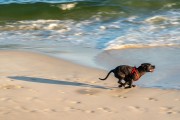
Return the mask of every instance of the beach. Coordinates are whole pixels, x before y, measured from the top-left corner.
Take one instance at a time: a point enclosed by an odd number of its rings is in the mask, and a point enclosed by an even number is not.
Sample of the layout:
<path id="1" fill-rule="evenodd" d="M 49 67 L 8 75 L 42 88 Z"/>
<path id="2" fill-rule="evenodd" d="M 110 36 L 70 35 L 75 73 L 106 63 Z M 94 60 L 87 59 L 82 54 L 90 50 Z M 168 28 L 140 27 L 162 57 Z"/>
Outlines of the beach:
<path id="1" fill-rule="evenodd" d="M 106 75 L 108 71 L 102 70 L 101 69 L 84 66 L 44 54 L 40 53 L 24 51 L 18 51 L 0 50 L 0 102 L 0 120 L 37 120 L 41 119 L 46 120 L 70 120 L 74 119 L 99 120 L 103 119 L 108 120 L 131 120 L 129 119 L 138 120 L 179 120 L 180 114 L 180 97 L 179 90 L 175 89 L 145 88 L 137 87 L 130 89 L 121 89 L 117 87 L 117 80 L 111 75 L 107 81 L 100 81 L 98 78 Z"/>
<path id="2" fill-rule="evenodd" d="M 74 119 L 99 120 L 103 119 L 108 120 L 179 120 L 180 114 L 180 97 L 179 93 L 180 87 L 180 22 L 180 1 L 174 0 L 97 0 L 0 0 L 0 120 L 70 120 Z M 150 63 L 156 66 L 155 72 L 144 74 L 139 81 L 134 83 L 137 87 L 130 89 L 126 89 L 118 88 L 117 80 L 112 73 L 106 81 L 101 81 L 97 78 L 102 78 L 106 76 L 109 71 L 120 65 L 128 65 L 134 67 L 139 67 L 143 63 Z"/>
<path id="3" fill-rule="evenodd" d="M 148 74 L 142 77 L 140 82 L 137 83 L 139 87 L 169 89 L 180 89 L 179 73 L 180 69 L 180 2 L 176 0 L 158 0 L 154 1 L 140 0 L 65 0 L 8 0 L 0 1 L 0 50 L 13 50 L 40 52 L 44 54 L 62 59 L 89 67 L 101 69 L 108 71 L 119 65 L 128 65 L 137 67 L 143 63 L 150 63 L 156 66 L 156 71 L 152 74 Z"/>

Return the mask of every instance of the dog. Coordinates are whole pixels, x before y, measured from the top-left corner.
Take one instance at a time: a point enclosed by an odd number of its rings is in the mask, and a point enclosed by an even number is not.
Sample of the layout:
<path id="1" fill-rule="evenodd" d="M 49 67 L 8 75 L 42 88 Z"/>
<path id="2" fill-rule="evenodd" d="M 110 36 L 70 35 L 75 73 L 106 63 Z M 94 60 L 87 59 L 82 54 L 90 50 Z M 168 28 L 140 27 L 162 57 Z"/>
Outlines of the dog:
<path id="1" fill-rule="evenodd" d="M 120 88 L 122 87 L 126 88 L 125 89 L 134 87 L 137 85 L 133 85 L 133 81 L 135 81 L 139 80 L 141 76 L 142 76 L 147 72 L 153 72 L 155 69 L 155 65 L 151 65 L 150 63 L 142 63 L 138 68 L 126 65 L 121 65 L 117 67 L 114 69 L 110 70 L 106 77 L 104 78 L 98 78 L 101 80 L 106 80 L 111 73 L 113 72 L 115 77 L 118 79 L 119 86 Z M 124 83 L 122 82 L 124 79 Z"/>

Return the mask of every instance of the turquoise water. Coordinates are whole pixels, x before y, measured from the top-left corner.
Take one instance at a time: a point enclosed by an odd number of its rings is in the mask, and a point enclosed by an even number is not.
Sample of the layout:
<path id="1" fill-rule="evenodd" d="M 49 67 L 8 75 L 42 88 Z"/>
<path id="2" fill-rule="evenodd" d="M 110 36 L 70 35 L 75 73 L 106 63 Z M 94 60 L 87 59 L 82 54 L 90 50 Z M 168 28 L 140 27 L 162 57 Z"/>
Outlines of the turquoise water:
<path id="1" fill-rule="evenodd" d="M 28 50 L 42 52 L 69 60 L 75 62 L 93 67 L 99 67 L 107 70 L 111 69 L 115 66 L 123 64 L 138 65 L 143 62 L 150 62 L 157 66 L 157 70 L 152 74 L 148 74 L 142 78 L 142 81 L 138 81 L 138 85 L 146 87 L 155 87 L 176 89 L 180 89 L 179 75 L 180 67 L 180 1 L 174 0 L 0 0 L 0 49 L 3 50 L 11 49 L 16 50 Z M 150 83 L 149 79 L 154 79 Z"/>

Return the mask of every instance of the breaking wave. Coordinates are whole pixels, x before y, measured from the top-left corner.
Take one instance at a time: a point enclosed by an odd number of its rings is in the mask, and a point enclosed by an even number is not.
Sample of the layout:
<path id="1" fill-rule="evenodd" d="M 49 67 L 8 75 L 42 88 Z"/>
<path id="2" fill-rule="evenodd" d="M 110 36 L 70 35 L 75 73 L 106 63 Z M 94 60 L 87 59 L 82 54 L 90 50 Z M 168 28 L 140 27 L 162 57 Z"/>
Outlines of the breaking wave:
<path id="1" fill-rule="evenodd" d="M 176 0 L 122 0 L 70 0 L 61 0 L 63 1 L 55 0 L 35 0 L 37 1 L 31 0 L 4 0 L 0 1 L 0 20 L 25 20 L 46 19 L 60 19 L 58 20 L 68 19 L 81 20 L 88 19 L 94 15 L 98 15 L 102 16 L 107 18 L 105 19 L 113 19 L 118 18 L 122 16 L 130 16 L 138 14 L 152 14 L 156 12 L 160 12 L 165 11 L 171 9 L 177 9 L 180 7 L 180 3 Z"/>

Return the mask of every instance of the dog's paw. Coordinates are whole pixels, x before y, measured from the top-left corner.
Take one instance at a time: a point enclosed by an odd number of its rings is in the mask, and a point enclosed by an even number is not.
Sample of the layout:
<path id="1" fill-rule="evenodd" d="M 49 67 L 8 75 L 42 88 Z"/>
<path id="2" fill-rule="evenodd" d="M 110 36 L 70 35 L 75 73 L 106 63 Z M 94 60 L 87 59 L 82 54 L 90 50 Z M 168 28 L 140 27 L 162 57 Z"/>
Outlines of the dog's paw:
<path id="1" fill-rule="evenodd" d="M 137 87 L 136 85 L 131 85 L 133 86 L 128 86 L 124 88 L 127 89 Z"/>
<path id="2" fill-rule="evenodd" d="M 125 89 L 129 89 L 133 87 L 127 86 L 129 87 L 125 87 Z"/>
<path id="3" fill-rule="evenodd" d="M 122 85 L 117 86 L 120 88 L 124 86 Z"/>

